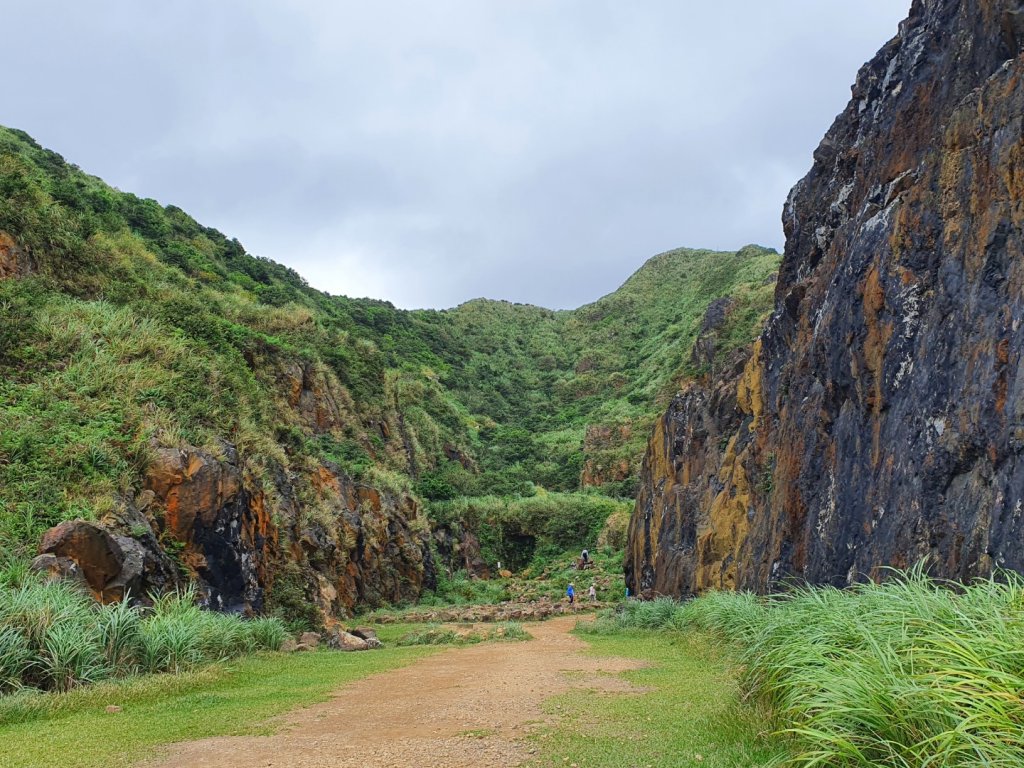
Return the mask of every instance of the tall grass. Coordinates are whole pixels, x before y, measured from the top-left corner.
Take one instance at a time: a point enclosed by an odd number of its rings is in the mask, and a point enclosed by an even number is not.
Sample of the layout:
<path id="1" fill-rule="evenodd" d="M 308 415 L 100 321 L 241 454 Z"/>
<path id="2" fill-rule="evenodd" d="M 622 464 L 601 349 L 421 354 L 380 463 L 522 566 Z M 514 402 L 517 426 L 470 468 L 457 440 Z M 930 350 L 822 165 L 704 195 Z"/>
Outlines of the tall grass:
<path id="1" fill-rule="evenodd" d="M 795 753 L 789 764 L 801 766 L 889 766 L 903 768 L 1024 765 L 1024 579 L 1010 574 L 964 586 L 931 581 L 920 569 L 900 574 L 883 584 L 863 584 L 844 591 L 827 587 L 806 587 L 768 598 L 714 592 L 684 605 L 667 601 L 630 604 L 603 627 L 696 628 L 714 631 L 735 648 L 744 670 L 741 682 L 748 696 L 761 700 L 776 714 L 779 730 L 791 738 Z"/>
<path id="2" fill-rule="evenodd" d="M 0 585 L 0 695 L 26 687 L 63 692 L 99 680 L 145 672 L 181 672 L 203 664 L 224 660 L 261 650 L 278 650 L 287 635 L 283 625 L 276 619 L 243 620 L 238 617 L 203 611 L 195 603 L 195 595 L 192 591 L 160 597 L 146 613 L 126 603 L 101 606 L 76 588 L 64 583 L 46 583 L 26 577 L 18 586 Z"/>

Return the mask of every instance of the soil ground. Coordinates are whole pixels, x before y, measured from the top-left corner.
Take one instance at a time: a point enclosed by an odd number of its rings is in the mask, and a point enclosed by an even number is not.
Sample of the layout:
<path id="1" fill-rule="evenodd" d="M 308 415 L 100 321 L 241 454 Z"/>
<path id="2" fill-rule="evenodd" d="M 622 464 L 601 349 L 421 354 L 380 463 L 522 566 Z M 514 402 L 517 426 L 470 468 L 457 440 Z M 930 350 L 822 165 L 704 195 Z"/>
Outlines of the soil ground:
<path id="1" fill-rule="evenodd" d="M 278 732 L 269 736 L 221 737 L 172 745 L 159 761 L 146 764 L 151 768 L 445 768 L 484 768 L 517 766 L 529 760 L 537 747 L 527 736 L 554 721 L 541 707 L 545 699 L 573 688 L 623 693 L 637 690 L 615 673 L 641 666 L 636 660 L 583 655 L 584 643 L 569 633 L 577 617 L 565 617 L 527 626 L 533 640 L 522 642 L 490 642 L 436 654 L 403 668 L 370 677 L 339 689 L 329 701 L 292 712 L 274 723 Z"/>

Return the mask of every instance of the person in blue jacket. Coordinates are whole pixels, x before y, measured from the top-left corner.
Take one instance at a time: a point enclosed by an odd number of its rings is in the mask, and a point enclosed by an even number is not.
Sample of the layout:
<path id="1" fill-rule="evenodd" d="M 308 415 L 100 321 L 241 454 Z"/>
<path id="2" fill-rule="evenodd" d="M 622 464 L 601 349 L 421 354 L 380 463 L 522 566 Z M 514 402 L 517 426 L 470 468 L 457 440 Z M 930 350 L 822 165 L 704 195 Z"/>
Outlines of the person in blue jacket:
<path id="1" fill-rule="evenodd" d="M 574 586 L 572 583 L 569 583 L 567 590 L 567 595 L 570 606 L 574 604 L 575 595 Z"/>

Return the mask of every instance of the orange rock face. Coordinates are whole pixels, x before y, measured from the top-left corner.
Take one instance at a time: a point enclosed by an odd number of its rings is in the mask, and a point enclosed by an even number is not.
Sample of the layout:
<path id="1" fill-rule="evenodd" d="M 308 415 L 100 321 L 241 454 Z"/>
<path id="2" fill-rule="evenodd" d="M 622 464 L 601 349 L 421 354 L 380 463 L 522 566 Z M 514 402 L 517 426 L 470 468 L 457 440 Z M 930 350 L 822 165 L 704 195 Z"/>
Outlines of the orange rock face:
<path id="1" fill-rule="evenodd" d="M 32 261 L 27 251 L 19 245 L 8 233 L 0 231 L 0 280 L 24 275 L 31 271 Z"/>

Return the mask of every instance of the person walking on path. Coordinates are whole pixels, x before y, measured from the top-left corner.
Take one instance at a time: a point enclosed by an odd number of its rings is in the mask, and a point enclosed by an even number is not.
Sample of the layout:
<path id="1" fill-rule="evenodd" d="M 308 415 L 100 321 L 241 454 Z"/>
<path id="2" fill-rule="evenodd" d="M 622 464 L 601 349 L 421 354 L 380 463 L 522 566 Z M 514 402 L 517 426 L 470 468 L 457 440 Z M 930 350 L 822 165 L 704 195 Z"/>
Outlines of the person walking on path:
<path id="1" fill-rule="evenodd" d="M 588 594 L 591 603 L 596 603 L 597 601 L 596 586 L 593 582 L 589 587 Z"/>
<path id="2" fill-rule="evenodd" d="M 566 594 L 568 599 L 570 606 L 574 606 L 575 596 L 574 584 L 570 582 L 568 586 Z"/>

